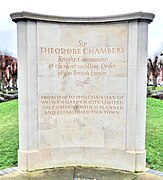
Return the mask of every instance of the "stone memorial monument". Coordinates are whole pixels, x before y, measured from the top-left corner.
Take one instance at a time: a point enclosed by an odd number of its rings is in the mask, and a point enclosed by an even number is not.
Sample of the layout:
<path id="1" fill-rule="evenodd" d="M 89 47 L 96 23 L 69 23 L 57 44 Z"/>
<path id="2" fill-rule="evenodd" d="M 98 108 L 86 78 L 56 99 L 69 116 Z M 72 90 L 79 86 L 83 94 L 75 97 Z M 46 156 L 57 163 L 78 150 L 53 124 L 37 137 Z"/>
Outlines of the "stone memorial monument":
<path id="1" fill-rule="evenodd" d="M 119 15 L 100 17 L 62 17 L 38 14 L 26 12 L 11 13 L 12 20 L 17 23 L 18 43 L 18 59 L 19 109 L 19 141 L 18 164 L 20 170 L 27 171 L 46 168 L 72 166 L 105 167 L 137 172 L 142 171 L 145 167 L 146 156 L 145 145 L 146 94 L 146 74 L 147 52 L 148 24 L 154 19 L 154 14 L 141 12 Z"/>

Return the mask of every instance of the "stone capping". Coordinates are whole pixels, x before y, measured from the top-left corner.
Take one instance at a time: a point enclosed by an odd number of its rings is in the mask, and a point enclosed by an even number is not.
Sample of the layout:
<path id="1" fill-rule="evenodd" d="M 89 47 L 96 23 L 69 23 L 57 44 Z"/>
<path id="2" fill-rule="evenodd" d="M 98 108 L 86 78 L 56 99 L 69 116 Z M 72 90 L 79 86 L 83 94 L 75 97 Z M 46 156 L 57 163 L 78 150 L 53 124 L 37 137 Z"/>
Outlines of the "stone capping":
<path id="1" fill-rule="evenodd" d="M 60 16 L 56 16 L 41 14 L 34 13 L 22 11 L 23 12 L 17 12 L 10 14 L 12 21 L 16 22 L 16 23 L 20 21 L 25 21 L 29 20 L 36 21 L 46 21 L 62 23 L 103 23 L 110 22 L 129 21 L 145 21 L 149 23 L 152 22 L 155 16 L 153 13 L 143 12 L 137 12 L 125 14 L 115 15 L 107 16 L 89 17 L 72 17 Z"/>

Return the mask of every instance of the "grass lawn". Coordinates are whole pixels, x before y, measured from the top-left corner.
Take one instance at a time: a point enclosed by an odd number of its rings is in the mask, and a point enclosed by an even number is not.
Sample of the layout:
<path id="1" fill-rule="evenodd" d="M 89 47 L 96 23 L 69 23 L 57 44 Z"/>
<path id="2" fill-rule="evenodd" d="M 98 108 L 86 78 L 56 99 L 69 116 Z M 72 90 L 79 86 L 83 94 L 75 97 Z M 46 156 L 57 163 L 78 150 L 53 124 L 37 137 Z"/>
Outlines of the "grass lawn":
<path id="1" fill-rule="evenodd" d="M 163 172 L 163 100 L 148 98 L 147 101 L 147 116 L 146 135 L 146 145 L 147 161 L 147 165 L 149 168 L 158 170 Z"/>
<path id="2" fill-rule="evenodd" d="M 5 169 L 3 168 L 11 167 L 17 165 L 17 161 L 18 139 L 18 112 L 17 108 L 18 104 L 16 99 L 12 101 L 3 103 L 0 103 L 0 169 Z M 150 168 L 158 170 L 163 172 L 163 99 L 162 101 L 157 99 L 148 98 L 147 101 L 147 118 L 146 139 L 147 161 L 147 166 Z"/>
<path id="3" fill-rule="evenodd" d="M 17 159 L 18 141 L 18 102 L 17 100 L 13 100 L 8 102 L 0 103 L 0 169 L 4 169 L 4 168 L 13 166 L 17 165 Z"/>

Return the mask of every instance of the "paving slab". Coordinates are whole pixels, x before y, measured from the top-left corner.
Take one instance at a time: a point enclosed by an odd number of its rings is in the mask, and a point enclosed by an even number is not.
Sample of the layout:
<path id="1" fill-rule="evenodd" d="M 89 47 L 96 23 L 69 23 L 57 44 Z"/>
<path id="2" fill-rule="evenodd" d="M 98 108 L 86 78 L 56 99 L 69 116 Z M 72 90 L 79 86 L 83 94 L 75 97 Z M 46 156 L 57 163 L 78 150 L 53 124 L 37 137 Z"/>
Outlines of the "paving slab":
<path id="1" fill-rule="evenodd" d="M 135 173 L 117 170 L 100 168 L 93 168 L 73 167 L 69 167 L 67 168 L 57 168 L 41 170 L 37 171 L 27 172 L 22 172 L 18 170 L 18 171 L 7 174 L 0 176 L 0 180 L 163 180 L 163 177 L 153 174 L 145 172 L 141 173 Z"/>

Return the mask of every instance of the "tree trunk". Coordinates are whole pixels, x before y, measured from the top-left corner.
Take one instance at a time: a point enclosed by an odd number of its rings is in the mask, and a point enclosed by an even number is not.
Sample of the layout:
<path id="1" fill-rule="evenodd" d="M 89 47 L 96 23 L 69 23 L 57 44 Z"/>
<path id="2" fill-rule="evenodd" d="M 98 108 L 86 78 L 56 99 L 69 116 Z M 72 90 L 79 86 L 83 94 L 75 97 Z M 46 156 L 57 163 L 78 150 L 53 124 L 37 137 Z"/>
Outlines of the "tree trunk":
<path id="1" fill-rule="evenodd" d="M 153 74 L 153 89 L 154 91 L 157 86 L 157 76 L 154 76 Z"/>

